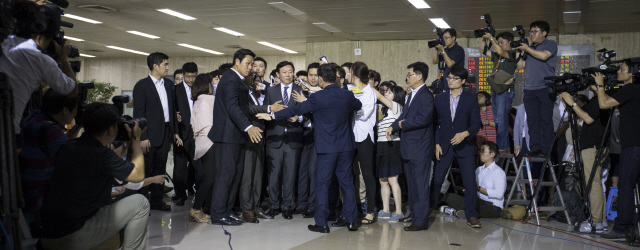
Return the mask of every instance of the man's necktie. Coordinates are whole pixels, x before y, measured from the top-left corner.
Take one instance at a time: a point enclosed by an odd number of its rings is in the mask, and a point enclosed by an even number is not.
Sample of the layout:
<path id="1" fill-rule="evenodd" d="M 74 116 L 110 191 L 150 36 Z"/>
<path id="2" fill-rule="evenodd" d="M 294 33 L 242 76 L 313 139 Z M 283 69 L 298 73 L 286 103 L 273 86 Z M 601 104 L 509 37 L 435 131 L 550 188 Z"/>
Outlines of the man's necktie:
<path id="1" fill-rule="evenodd" d="M 289 102 L 288 89 L 290 87 L 284 87 L 283 99 L 283 103 L 286 107 L 287 106 Z"/>

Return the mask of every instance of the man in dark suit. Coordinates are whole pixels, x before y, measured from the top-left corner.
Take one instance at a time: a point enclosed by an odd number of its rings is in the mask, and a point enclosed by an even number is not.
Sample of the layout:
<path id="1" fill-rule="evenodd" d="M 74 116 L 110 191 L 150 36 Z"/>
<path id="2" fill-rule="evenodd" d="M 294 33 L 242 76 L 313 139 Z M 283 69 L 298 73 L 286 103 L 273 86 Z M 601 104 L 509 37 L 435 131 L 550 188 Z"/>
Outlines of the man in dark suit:
<path id="1" fill-rule="evenodd" d="M 266 131 L 267 159 L 269 170 L 269 190 L 270 208 L 267 214 L 270 216 L 276 216 L 281 208 L 284 219 L 293 219 L 292 212 L 294 204 L 294 189 L 296 177 L 296 173 L 299 166 L 300 156 L 302 148 L 302 139 L 303 131 L 302 126 L 303 116 L 296 115 L 285 120 L 268 122 Z M 264 103 L 273 103 L 281 100 L 283 105 L 291 107 L 298 104 L 292 97 L 292 91 L 299 92 L 303 91 L 301 87 L 293 83 L 295 71 L 292 63 L 288 61 L 283 61 L 276 66 L 277 76 L 280 80 L 282 84 L 268 88 Z"/>
<path id="2" fill-rule="evenodd" d="M 261 57 L 256 57 L 254 60 L 253 66 L 253 70 L 252 71 L 258 76 L 259 80 L 258 87 L 260 90 L 260 96 L 258 100 L 261 106 L 263 104 L 266 93 L 267 88 L 271 87 L 271 83 L 267 81 L 265 81 L 264 77 L 266 72 L 267 64 L 266 60 Z"/>
<path id="3" fill-rule="evenodd" d="M 442 185 L 449 171 L 452 161 L 456 159 L 460 168 L 465 189 L 465 215 L 460 217 L 466 218 L 469 226 L 476 228 L 481 228 L 476 210 L 477 200 L 477 188 L 475 170 L 475 137 L 481 126 L 480 111 L 477 96 L 462 90 L 468 76 L 467 70 L 460 66 L 455 66 L 450 69 L 449 74 L 446 78 L 448 82 L 449 91 L 441 93 L 436 96 L 437 123 L 436 136 L 436 157 L 438 161 L 435 166 L 433 184 L 431 192 L 431 207 L 433 208 L 437 205 Z"/>
<path id="4" fill-rule="evenodd" d="M 144 154 L 145 166 L 145 177 L 157 176 L 165 174 L 167 158 L 170 146 L 174 138 L 175 131 L 174 116 L 175 112 L 172 91 L 174 84 L 171 80 L 163 78 L 168 74 L 168 56 L 159 52 L 151 53 L 147 58 L 147 65 L 151 71 L 149 76 L 137 82 L 133 89 L 134 107 L 134 117 L 137 118 L 141 117 L 147 119 L 147 130 L 142 134 L 140 143 Z M 171 206 L 166 204 L 162 199 L 164 192 L 164 185 L 156 184 L 153 184 L 141 189 L 141 193 L 148 197 L 150 192 L 150 205 L 152 210 L 171 211 Z"/>
<path id="5" fill-rule="evenodd" d="M 400 149 L 404 168 L 407 179 L 409 195 L 410 211 L 409 216 L 399 220 L 399 222 L 411 222 L 411 226 L 403 228 L 407 231 L 418 231 L 428 229 L 429 191 L 429 185 L 432 156 L 434 148 L 433 123 L 434 109 L 434 103 L 433 96 L 424 83 L 428 76 L 428 66 L 423 62 L 418 62 L 408 65 L 407 84 L 412 90 L 408 96 L 404 108 L 403 112 L 390 127 L 386 131 L 387 138 L 391 140 L 390 136 L 395 131 L 399 131 L 401 136 L 401 144 Z"/>
<path id="6" fill-rule="evenodd" d="M 242 81 L 250 74 L 255 54 L 247 49 L 240 49 L 234 53 L 233 62 L 233 67 L 224 74 L 218 86 L 214 105 L 213 124 L 208 136 L 214 143 L 213 147 L 216 167 L 211 210 L 211 219 L 213 224 L 228 225 L 242 225 L 242 220 L 233 213 L 232 208 L 235 202 L 243 170 L 245 147 L 247 141 L 260 142 L 262 129 L 252 125 L 248 118 L 249 112 L 249 88 Z"/>
<path id="7" fill-rule="evenodd" d="M 344 204 L 342 214 L 345 220 L 339 223 L 333 223 L 333 226 L 340 227 L 347 226 L 350 231 L 356 231 L 357 227 L 355 222 L 357 218 L 355 190 L 353 182 L 352 167 L 353 153 L 355 149 L 355 142 L 350 135 L 351 133 L 349 115 L 355 110 L 360 110 L 362 106 L 361 102 L 355 98 L 352 92 L 342 89 L 335 85 L 336 77 L 336 69 L 330 65 L 326 64 L 319 67 L 320 86 L 324 89 L 312 95 L 302 103 L 271 114 L 258 114 L 263 119 L 285 120 L 292 116 L 312 113 L 315 123 L 315 137 L 317 157 L 316 194 L 317 210 L 315 214 L 315 225 L 308 225 L 309 230 L 328 234 L 330 230 L 327 224 L 327 218 L 329 214 L 328 201 L 328 191 L 332 176 L 335 173 L 342 188 Z"/>
<path id="8" fill-rule="evenodd" d="M 187 196 L 186 192 L 188 187 L 188 177 L 191 169 L 195 167 L 193 158 L 195 151 L 195 141 L 191 124 L 191 118 L 193 110 L 193 104 L 191 87 L 194 82 L 198 72 L 197 64 L 189 62 L 182 66 L 184 81 L 175 85 L 175 105 L 176 111 L 180 112 L 180 120 L 176 119 L 175 132 L 177 137 L 173 152 L 174 156 L 173 180 L 175 189 L 174 205 L 184 206 Z"/>

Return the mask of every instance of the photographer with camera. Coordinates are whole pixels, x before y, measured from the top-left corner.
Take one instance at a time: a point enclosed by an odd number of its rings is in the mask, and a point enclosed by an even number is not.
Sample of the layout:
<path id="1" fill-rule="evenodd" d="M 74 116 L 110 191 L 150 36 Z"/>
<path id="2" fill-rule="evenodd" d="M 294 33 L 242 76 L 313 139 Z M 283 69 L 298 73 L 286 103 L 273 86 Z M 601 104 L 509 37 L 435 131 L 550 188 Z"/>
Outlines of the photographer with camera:
<path id="1" fill-rule="evenodd" d="M 532 45 L 530 48 L 526 43 L 522 43 L 517 49 L 525 52 L 530 55 L 526 62 L 526 68 L 524 60 L 520 60 L 517 65 L 518 69 L 525 69 L 526 82 L 524 88 L 524 94 L 523 99 L 525 106 L 530 139 L 529 144 L 530 150 L 526 156 L 533 157 L 539 157 L 546 158 L 551 150 L 554 139 L 553 114 L 554 100 L 550 99 L 546 84 L 553 81 L 547 80 L 543 78 L 555 75 L 555 59 L 558 48 L 555 41 L 546 39 L 550 29 L 549 24 L 545 21 L 535 21 L 530 24 L 530 38 Z"/>
<path id="2" fill-rule="evenodd" d="M 620 134 L 625 136 L 620 138 L 622 147 L 618 172 L 619 177 L 618 188 L 618 215 L 615 221 L 615 225 L 609 234 L 603 235 L 603 238 L 612 239 L 625 239 L 634 225 L 635 210 L 633 194 L 640 175 L 640 133 L 637 128 L 640 127 L 640 99 L 640 84 L 637 84 L 638 64 L 633 62 L 629 59 L 624 59 L 618 71 L 618 75 L 617 80 L 624 83 L 624 86 L 619 89 L 616 94 L 610 96 L 605 93 L 604 78 L 602 74 L 598 72 L 593 75 L 596 83 L 598 101 L 601 109 L 607 109 L 615 107 L 619 107 L 620 115 Z"/>
<path id="3" fill-rule="evenodd" d="M 509 143 L 509 111 L 511 104 L 516 92 L 509 88 L 505 90 L 491 87 L 491 102 L 493 114 L 497 131 L 497 135 L 496 142 L 501 153 L 508 153 L 510 148 Z M 516 51 L 511 49 L 510 43 L 514 41 L 514 36 L 509 32 L 503 32 L 498 34 L 495 38 L 490 33 L 486 33 L 482 36 L 483 40 L 480 48 L 486 48 L 488 40 L 493 46 L 495 52 L 488 49 L 484 54 L 491 59 L 497 70 L 501 70 L 512 76 L 515 74 L 517 54 Z"/>
<path id="4" fill-rule="evenodd" d="M 609 110 L 600 109 L 598 102 L 597 97 L 588 101 L 584 106 L 580 107 L 569 93 L 563 91 L 560 95 L 565 104 L 566 108 L 573 110 L 578 117 L 583 120 L 583 125 L 580 133 L 579 140 L 584 170 L 585 181 L 589 181 L 592 171 L 596 171 L 593 179 L 591 180 L 592 184 L 589 195 L 591 210 L 591 219 L 596 227 L 596 233 L 604 233 L 607 229 L 607 223 L 605 215 L 605 202 L 604 193 L 601 182 L 602 169 L 599 169 L 601 162 L 599 162 L 594 165 L 599 147 L 604 136 L 609 116 Z M 597 96 L 595 84 L 588 88 Z"/>
<path id="5" fill-rule="evenodd" d="M 38 89 L 43 83 L 60 93 L 71 98 L 78 96 L 78 91 L 74 73 L 68 61 L 68 56 L 71 52 L 71 48 L 67 40 L 62 47 L 54 40 L 60 29 L 60 24 L 54 22 L 60 19 L 60 13 L 53 12 L 51 8 L 58 8 L 46 5 L 40 6 L 30 1 L 23 1 L 20 5 L 15 7 L 13 16 L 16 20 L 14 35 L 9 36 L 2 44 L 2 51 L 4 55 L 0 57 L 0 72 L 6 73 L 9 83 L 13 90 L 14 112 L 14 128 L 17 135 L 20 131 L 19 125 L 26 105 L 34 90 Z M 55 59 L 43 52 L 51 46 L 55 48 Z M 37 30 L 38 25 L 45 25 L 46 29 Z M 36 24 L 33 22 L 41 22 Z"/>
<path id="6" fill-rule="evenodd" d="M 50 185 L 45 196 L 41 212 L 42 218 L 41 244 L 46 249 L 91 249 L 124 228 L 123 249 L 145 249 L 147 237 L 146 229 L 149 212 L 149 204 L 143 195 L 133 195 L 110 205 L 112 185 L 115 179 L 131 182 L 142 182 L 145 175 L 145 164 L 140 143 L 141 131 L 137 121 L 132 125 L 120 124 L 121 118 L 116 107 L 105 103 L 93 103 L 86 106 L 83 116 L 84 134 L 79 138 L 71 141 L 61 148 L 56 161 Z M 107 146 L 118 136 L 119 127 L 124 127 L 132 140 L 132 157 L 131 162 L 122 159 Z"/>
<path id="7" fill-rule="evenodd" d="M 456 65 L 464 66 L 464 60 L 465 56 L 464 49 L 456 43 L 456 30 L 451 28 L 443 30 L 442 37 L 444 41 L 444 46 L 441 44 L 436 45 L 435 48 L 437 53 L 434 53 L 432 60 L 432 63 L 436 65 L 439 63 L 439 55 L 441 55 L 444 61 L 445 67 L 444 67 L 441 81 L 441 86 L 444 91 L 448 91 L 449 89 L 446 79 L 449 74 L 449 69 Z"/>

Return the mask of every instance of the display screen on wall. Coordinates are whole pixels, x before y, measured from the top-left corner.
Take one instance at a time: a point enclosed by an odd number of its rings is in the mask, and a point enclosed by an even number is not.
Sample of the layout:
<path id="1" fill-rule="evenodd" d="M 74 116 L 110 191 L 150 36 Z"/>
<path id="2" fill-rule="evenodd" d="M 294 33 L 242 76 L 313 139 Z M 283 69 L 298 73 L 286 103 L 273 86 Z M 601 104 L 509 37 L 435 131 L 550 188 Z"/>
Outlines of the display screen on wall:
<path id="1" fill-rule="evenodd" d="M 481 53 L 480 48 L 464 48 L 465 52 L 465 68 L 467 68 L 469 72 L 469 76 L 467 81 L 469 88 L 474 89 L 470 92 L 475 93 L 482 91 L 491 92 L 491 89 L 486 81 L 486 77 L 490 76 L 493 72 L 494 68 L 493 62 L 486 56 Z"/>
<path id="2" fill-rule="evenodd" d="M 558 45 L 558 52 L 556 56 L 556 67 L 555 71 L 556 75 L 560 75 L 564 73 L 581 74 L 581 70 L 584 68 L 593 67 L 595 62 L 594 61 L 594 54 L 595 48 L 593 44 L 589 45 Z"/>

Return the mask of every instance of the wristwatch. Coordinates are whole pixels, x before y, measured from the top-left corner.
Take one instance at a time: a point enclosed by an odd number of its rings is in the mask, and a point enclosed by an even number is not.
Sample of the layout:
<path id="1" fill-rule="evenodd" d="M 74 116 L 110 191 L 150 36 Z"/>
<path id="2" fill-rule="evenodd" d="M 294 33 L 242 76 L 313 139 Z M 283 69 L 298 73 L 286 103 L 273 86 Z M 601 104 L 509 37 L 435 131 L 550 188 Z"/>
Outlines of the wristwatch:
<path id="1" fill-rule="evenodd" d="M 596 87 L 597 89 L 602 88 L 604 88 L 604 86 L 602 85 L 596 85 Z"/>
<path id="2" fill-rule="evenodd" d="M 572 106 L 572 108 L 576 106 L 578 104 L 574 102 L 571 106 Z"/>

